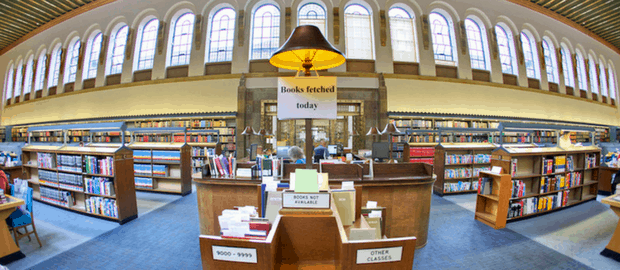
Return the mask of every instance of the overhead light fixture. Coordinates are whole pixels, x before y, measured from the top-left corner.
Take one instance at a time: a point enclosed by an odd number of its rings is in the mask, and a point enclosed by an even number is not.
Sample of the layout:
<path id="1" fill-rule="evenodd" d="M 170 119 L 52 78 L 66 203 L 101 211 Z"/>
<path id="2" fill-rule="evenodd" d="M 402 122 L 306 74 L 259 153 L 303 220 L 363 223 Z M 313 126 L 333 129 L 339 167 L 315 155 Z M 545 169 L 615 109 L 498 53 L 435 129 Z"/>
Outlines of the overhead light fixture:
<path id="1" fill-rule="evenodd" d="M 241 134 L 242 135 L 248 136 L 253 135 L 255 135 L 256 132 L 254 131 L 252 127 L 248 126 L 246 126 L 246 128 L 244 130 Z"/>
<path id="2" fill-rule="evenodd" d="M 381 134 L 376 127 L 371 127 L 367 134 L 365 135 L 368 136 L 376 136 L 381 135 Z"/>
<path id="3" fill-rule="evenodd" d="M 385 127 L 381 134 L 393 134 L 400 133 L 400 130 L 393 124 L 395 123 L 388 123 Z"/>

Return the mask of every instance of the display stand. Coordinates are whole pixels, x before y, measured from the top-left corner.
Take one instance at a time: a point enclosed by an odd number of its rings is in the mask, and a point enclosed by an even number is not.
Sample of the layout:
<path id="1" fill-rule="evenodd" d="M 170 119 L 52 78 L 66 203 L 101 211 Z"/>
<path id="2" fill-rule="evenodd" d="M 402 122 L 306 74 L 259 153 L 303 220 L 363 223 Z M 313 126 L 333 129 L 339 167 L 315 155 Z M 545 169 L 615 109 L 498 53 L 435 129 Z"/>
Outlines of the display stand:
<path id="1" fill-rule="evenodd" d="M 475 219 L 480 221 L 496 229 L 504 228 L 506 224 L 506 219 L 504 218 L 507 214 L 511 183 L 510 180 L 510 175 L 506 174 L 497 174 L 489 172 L 481 172 L 479 177 L 487 177 L 491 179 L 491 187 L 493 188 L 491 194 L 478 194 L 477 197 L 475 215 Z"/>
<path id="2" fill-rule="evenodd" d="M 475 171 L 485 167 L 491 167 L 490 159 L 491 151 L 498 146 L 491 143 L 441 143 L 435 147 L 434 167 L 434 171 L 437 176 L 437 180 L 434 185 L 433 189 L 434 193 L 441 196 L 455 194 L 474 193 L 478 190 L 475 187 L 478 177 L 475 173 Z M 469 183 L 469 189 L 457 191 L 447 191 L 446 185 L 457 183 Z M 468 171 L 470 175 L 455 177 L 446 177 L 446 170 L 456 170 L 461 169 Z M 456 155 L 467 155 L 472 156 L 470 161 L 464 162 L 458 159 L 454 160 L 449 160 L 449 158 Z M 489 161 L 476 160 L 475 156 L 480 154 L 489 156 Z"/>

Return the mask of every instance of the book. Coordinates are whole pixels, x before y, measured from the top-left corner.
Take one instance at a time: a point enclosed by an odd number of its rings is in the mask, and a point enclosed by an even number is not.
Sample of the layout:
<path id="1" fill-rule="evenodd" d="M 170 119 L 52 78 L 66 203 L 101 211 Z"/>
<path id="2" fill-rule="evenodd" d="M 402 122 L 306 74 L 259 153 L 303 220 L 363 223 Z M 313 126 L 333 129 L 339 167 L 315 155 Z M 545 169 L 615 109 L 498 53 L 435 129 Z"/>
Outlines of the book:
<path id="1" fill-rule="evenodd" d="M 269 191 L 265 192 L 267 193 L 265 217 L 272 223 L 274 222 L 276 217 L 279 213 L 279 211 L 282 207 L 282 191 Z"/>
<path id="2" fill-rule="evenodd" d="M 336 205 L 342 224 L 346 226 L 351 225 L 355 222 L 355 190 L 332 190 L 332 195 L 334 200 L 334 204 Z M 298 185 L 299 183 L 295 184 Z M 299 179 L 296 180 L 299 181 Z"/>

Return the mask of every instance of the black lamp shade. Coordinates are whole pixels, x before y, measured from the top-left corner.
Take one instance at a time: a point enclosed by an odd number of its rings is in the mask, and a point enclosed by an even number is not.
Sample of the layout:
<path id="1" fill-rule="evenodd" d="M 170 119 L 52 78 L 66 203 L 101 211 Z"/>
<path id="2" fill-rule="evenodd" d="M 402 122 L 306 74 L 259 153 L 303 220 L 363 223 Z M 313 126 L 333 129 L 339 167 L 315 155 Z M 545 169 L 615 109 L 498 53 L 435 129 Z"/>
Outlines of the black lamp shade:
<path id="1" fill-rule="evenodd" d="M 380 133 L 384 134 L 386 133 L 391 134 L 400 133 L 400 129 L 399 131 L 396 126 L 392 123 L 388 123 L 385 127 L 383 131 Z"/>
<path id="2" fill-rule="evenodd" d="M 270 63 L 277 67 L 295 70 L 299 70 L 303 64 L 308 65 L 308 70 L 322 70 L 339 66 L 345 62 L 345 58 L 342 52 L 333 47 L 325 38 L 318 28 L 312 25 L 303 25 L 295 28 L 288 39 L 270 58 Z"/>
<path id="3" fill-rule="evenodd" d="M 252 135 L 256 134 L 255 133 L 252 127 L 248 126 L 246 126 L 246 127 L 242 133 L 240 134 L 243 135 L 248 136 Z"/>
<path id="4" fill-rule="evenodd" d="M 376 127 L 371 127 L 371 128 L 366 135 L 369 136 L 375 135 L 373 136 L 381 135 Z"/>

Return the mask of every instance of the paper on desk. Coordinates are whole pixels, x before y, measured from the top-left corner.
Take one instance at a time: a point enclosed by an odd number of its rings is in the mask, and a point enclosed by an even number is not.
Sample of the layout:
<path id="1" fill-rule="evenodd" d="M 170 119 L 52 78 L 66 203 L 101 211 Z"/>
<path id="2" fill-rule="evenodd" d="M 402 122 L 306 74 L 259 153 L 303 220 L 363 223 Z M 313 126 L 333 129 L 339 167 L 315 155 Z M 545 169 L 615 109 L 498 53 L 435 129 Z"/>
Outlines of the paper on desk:
<path id="1" fill-rule="evenodd" d="M 323 191 L 327 191 L 329 188 L 329 180 L 328 173 L 319 173 L 318 176 L 318 180 L 319 190 Z"/>
<path id="2" fill-rule="evenodd" d="M 497 174 L 501 174 L 501 172 L 502 168 L 498 166 L 493 166 L 491 170 L 491 172 Z"/>
<path id="3" fill-rule="evenodd" d="M 262 184 L 266 184 L 270 182 L 273 182 L 274 181 L 274 177 L 268 176 L 263 176 L 262 179 Z"/>
<path id="4" fill-rule="evenodd" d="M 372 211 L 368 214 L 369 219 L 370 218 L 381 218 L 381 211 L 379 210 L 374 210 Z"/>
<path id="5" fill-rule="evenodd" d="M 354 186 L 353 181 L 346 181 L 342 182 L 342 184 L 341 189 L 344 190 L 354 190 Z"/>
<path id="6" fill-rule="evenodd" d="M 318 179 L 318 172 L 314 169 L 296 169 L 295 173 L 296 177 L 295 182 L 295 187 L 294 192 L 319 192 Z"/>
<path id="7" fill-rule="evenodd" d="M 375 201 L 367 201 L 366 208 L 376 208 L 377 206 L 377 202 Z"/>

